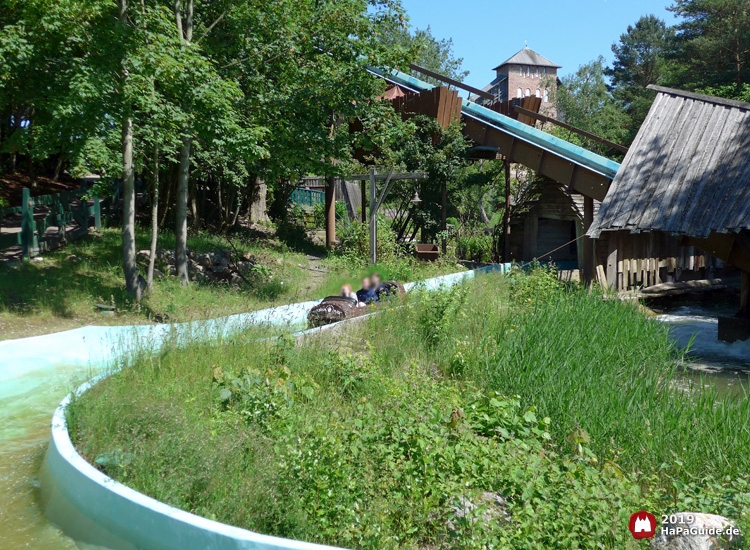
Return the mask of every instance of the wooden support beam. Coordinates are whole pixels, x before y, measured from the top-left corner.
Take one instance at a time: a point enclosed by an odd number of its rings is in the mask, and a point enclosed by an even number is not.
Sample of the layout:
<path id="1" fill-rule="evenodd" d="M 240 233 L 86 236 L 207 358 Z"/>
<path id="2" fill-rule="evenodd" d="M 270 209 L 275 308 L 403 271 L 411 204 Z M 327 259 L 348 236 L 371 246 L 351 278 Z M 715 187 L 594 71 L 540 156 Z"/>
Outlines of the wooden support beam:
<path id="1" fill-rule="evenodd" d="M 617 259 L 618 255 L 617 242 L 617 236 L 615 232 L 610 232 L 607 234 L 608 238 L 608 252 L 606 270 L 606 282 L 609 287 L 613 289 L 617 289 Z"/>
<path id="2" fill-rule="evenodd" d="M 335 178 L 331 176 L 326 177 L 325 198 L 325 207 L 326 229 L 326 247 L 331 250 L 335 245 L 336 236 L 335 227 L 336 220 L 335 217 Z"/>
<path id="3" fill-rule="evenodd" d="M 377 210 L 376 181 L 376 172 L 374 167 L 371 167 L 369 176 L 370 186 L 370 210 L 369 215 L 370 219 L 369 223 L 370 251 L 370 263 L 374 265 L 377 263 L 377 220 L 376 216 Z"/>
<path id="4" fill-rule="evenodd" d="M 599 143 L 603 144 L 612 149 L 626 153 L 628 152 L 628 148 L 619 144 L 610 141 L 568 124 L 556 119 L 523 108 L 519 106 L 514 106 L 513 108 L 516 113 L 524 115 L 545 123 L 550 123 L 556 125 Z"/>
<path id="5" fill-rule="evenodd" d="M 367 222 L 366 205 L 367 200 L 366 191 L 366 183 L 364 180 L 360 180 L 361 204 L 361 220 L 363 224 Z"/>
<path id="6" fill-rule="evenodd" d="M 594 261 L 594 239 L 584 236 L 583 238 L 583 264 L 582 269 L 584 282 L 587 287 L 591 286 L 594 279 L 595 262 Z M 583 229 L 584 235 L 588 232 L 593 221 L 594 215 L 594 203 L 593 198 L 584 196 L 584 218 Z"/>
<path id="7" fill-rule="evenodd" d="M 511 220 L 510 216 L 511 202 L 511 192 L 510 169 L 510 160 L 506 157 L 504 161 L 505 194 L 505 208 L 503 221 L 504 235 L 504 242 L 503 259 L 506 263 L 511 261 L 510 246 L 511 248 Z"/>
<path id="8" fill-rule="evenodd" d="M 486 99 L 496 100 L 496 98 L 493 94 L 465 84 L 449 77 L 445 76 L 412 63 L 410 66 L 411 69 L 433 78 L 469 92 Z"/>

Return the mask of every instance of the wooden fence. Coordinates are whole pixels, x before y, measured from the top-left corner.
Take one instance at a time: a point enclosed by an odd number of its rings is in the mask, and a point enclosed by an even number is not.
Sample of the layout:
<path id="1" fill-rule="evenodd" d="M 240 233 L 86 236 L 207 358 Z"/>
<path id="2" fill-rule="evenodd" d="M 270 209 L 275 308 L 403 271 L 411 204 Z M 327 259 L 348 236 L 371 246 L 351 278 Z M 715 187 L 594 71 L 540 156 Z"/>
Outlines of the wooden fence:
<path id="1" fill-rule="evenodd" d="M 24 258 L 35 256 L 42 252 L 52 249 L 67 241 L 71 241 L 88 234 L 90 216 L 94 218 L 93 224 L 96 229 L 101 229 L 101 203 L 98 197 L 93 197 L 93 204 L 89 205 L 88 201 L 84 198 L 87 192 L 85 185 L 78 189 L 54 194 L 32 197 L 29 188 L 22 189 L 22 202 L 21 206 L 0 209 L 0 250 L 20 246 Z M 17 226 L 3 231 L 3 218 L 10 215 L 21 216 L 20 232 Z M 47 233 L 49 228 L 57 227 L 57 231 Z M 68 226 L 74 223 L 78 226 L 71 229 Z M 41 212 L 35 211 L 42 208 L 47 210 Z"/>

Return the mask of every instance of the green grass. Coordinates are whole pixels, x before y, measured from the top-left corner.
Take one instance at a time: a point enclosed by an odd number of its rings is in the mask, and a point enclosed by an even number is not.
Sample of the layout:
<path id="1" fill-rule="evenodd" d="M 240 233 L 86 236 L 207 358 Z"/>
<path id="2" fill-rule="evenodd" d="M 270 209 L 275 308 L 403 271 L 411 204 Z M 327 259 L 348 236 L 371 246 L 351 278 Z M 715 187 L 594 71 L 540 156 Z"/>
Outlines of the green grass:
<path id="1" fill-rule="evenodd" d="M 349 325 L 332 334 L 294 344 L 288 337 L 275 342 L 252 342 L 252 333 L 218 348 L 207 343 L 140 358 L 83 396 L 70 409 L 69 424 L 77 448 L 91 461 L 103 455 L 120 457 L 105 468 L 108 474 L 162 501 L 221 521 L 267 533 L 358 548 L 639 548 L 626 529 L 628 515 L 641 508 L 657 513 L 679 510 L 719 513 L 750 527 L 748 400 L 719 395 L 701 385 L 689 391 L 677 384 L 680 353 L 671 346 L 664 326 L 646 318 L 636 307 L 579 290 L 562 288 L 548 273 L 538 270 L 527 275 L 481 277 L 450 292 L 410 296 L 402 304 L 385 304 L 380 315 Z M 464 497 L 480 505 L 469 517 L 457 518 L 453 510 Z M 482 493 L 503 494 L 505 507 L 482 504 Z M 502 508 L 513 520 L 505 523 Z"/>
<path id="2" fill-rule="evenodd" d="M 155 280 L 153 293 L 147 295 L 141 304 L 134 304 L 125 291 L 121 263 L 120 230 L 104 229 L 100 235 L 87 237 L 53 253 L 45 254 L 42 262 L 24 262 L 14 265 L 0 263 L 0 339 L 17 338 L 70 329 L 89 324 L 136 324 L 154 322 L 179 322 L 218 317 L 282 304 L 308 300 L 338 293 L 343 282 L 358 283 L 365 271 L 359 267 L 325 260 L 312 266 L 307 254 L 325 255 L 325 250 L 301 238 L 289 243 L 286 235 L 263 238 L 241 231 L 229 236 L 239 253 L 252 253 L 265 268 L 262 275 L 250 285 L 233 286 L 213 283 L 195 283 L 183 288 L 173 276 Z M 461 269 L 447 262 L 431 265 L 420 264 L 409 258 L 401 258 L 379 269 L 386 275 L 398 276 L 401 281 L 414 280 Z M 191 236 L 187 247 L 197 252 L 232 248 L 226 238 L 206 231 Z M 137 233 L 137 250 L 149 249 L 150 233 L 140 228 Z M 116 316 L 108 317 L 98 313 L 95 306 L 102 303 L 116 306 Z M 174 236 L 165 231 L 160 237 L 159 248 L 174 249 Z M 145 263 L 141 262 L 141 271 L 145 275 Z"/>

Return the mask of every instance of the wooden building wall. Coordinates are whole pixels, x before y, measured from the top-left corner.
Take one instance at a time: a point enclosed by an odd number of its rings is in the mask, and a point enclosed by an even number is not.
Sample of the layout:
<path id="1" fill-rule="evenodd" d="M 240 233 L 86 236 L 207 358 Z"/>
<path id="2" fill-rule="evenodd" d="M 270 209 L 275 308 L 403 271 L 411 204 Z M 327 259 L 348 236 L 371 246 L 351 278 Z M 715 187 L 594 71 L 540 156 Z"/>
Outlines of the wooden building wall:
<path id="1" fill-rule="evenodd" d="M 596 259 L 596 278 L 601 285 L 612 287 L 618 290 L 627 290 L 640 287 L 646 287 L 661 283 L 710 278 L 712 271 L 723 267 L 723 263 L 718 259 L 693 246 L 682 246 L 680 239 L 661 232 L 655 232 L 632 234 L 626 231 L 606 231 L 595 241 Z"/>
<path id="2" fill-rule="evenodd" d="M 526 262 L 536 259 L 543 261 L 577 261 L 580 266 L 582 262 L 582 248 L 579 244 L 583 233 L 583 196 L 565 191 L 558 183 L 547 181 L 538 185 L 536 198 L 528 203 L 526 211 L 511 219 L 511 259 Z M 562 245 L 562 249 L 551 252 Z M 571 243 L 575 239 L 579 240 Z"/>

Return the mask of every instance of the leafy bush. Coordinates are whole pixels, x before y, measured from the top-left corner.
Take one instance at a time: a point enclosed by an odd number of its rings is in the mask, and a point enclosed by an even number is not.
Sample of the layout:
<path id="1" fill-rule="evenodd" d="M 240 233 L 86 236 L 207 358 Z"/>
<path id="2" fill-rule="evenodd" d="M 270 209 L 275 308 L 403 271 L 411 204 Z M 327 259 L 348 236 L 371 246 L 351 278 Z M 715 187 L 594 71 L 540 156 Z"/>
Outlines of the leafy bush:
<path id="1" fill-rule="evenodd" d="M 462 286 L 456 286 L 448 289 L 442 289 L 438 291 L 424 294 L 421 298 L 417 322 L 420 329 L 422 338 L 426 341 L 429 346 L 434 347 L 446 339 L 450 333 L 451 326 L 455 321 L 462 305 L 466 298 L 466 288 Z"/>
<path id="2" fill-rule="evenodd" d="M 350 267 L 359 268 L 366 266 L 370 254 L 369 235 L 369 225 L 356 220 L 354 221 L 345 218 L 338 221 L 337 230 L 339 244 L 336 250 L 336 254 L 345 260 Z M 396 241 L 396 233 L 392 230 L 389 222 L 379 215 L 378 220 L 377 251 L 379 263 L 385 263 L 392 262 L 403 255 Z"/>
<path id="3" fill-rule="evenodd" d="M 521 306 L 537 305 L 548 300 L 562 288 L 562 283 L 558 280 L 556 268 L 552 264 L 542 265 L 535 261 L 525 273 L 523 269 L 516 266 L 511 273 L 511 286 L 510 297 L 514 304 Z"/>
<path id="4" fill-rule="evenodd" d="M 467 260 L 477 262 L 490 262 L 492 254 L 492 239 L 491 235 L 487 235 L 482 232 L 476 232 L 468 235 L 457 235 L 456 240 L 456 254 L 459 259 Z"/>
<path id="5" fill-rule="evenodd" d="M 315 203 L 313 207 L 313 214 L 314 224 L 317 229 L 321 229 L 325 228 L 325 203 Z M 345 201 L 336 201 L 335 206 L 335 216 L 337 221 L 343 220 L 344 218 L 348 218 L 348 214 Z"/>

